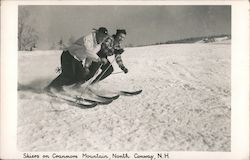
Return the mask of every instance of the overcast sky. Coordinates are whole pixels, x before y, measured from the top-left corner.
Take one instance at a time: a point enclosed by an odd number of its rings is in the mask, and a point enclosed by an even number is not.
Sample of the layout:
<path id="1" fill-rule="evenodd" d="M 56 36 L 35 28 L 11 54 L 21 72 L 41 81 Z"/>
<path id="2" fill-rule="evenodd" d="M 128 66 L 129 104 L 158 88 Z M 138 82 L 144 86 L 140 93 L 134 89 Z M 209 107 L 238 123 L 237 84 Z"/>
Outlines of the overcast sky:
<path id="1" fill-rule="evenodd" d="M 62 38 L 66 43 L 71 35 L 78 39 L 80 36 L 85 35 L 92 31 L 92 28 L 98 28 L 102 26 L 106 27 L 109 31 L 110 34 L 114 34 L 117 29 L 127 29 L 127 36 L 125 44 L 142 45 L 160 42 L 165 42 L 169 40 L 175 40 L 184 38 L 220 34 L 231 34 L 231 6 L 26 6 L 24 7 L 19 7 L 20 10 L 24 8 L 30 12 L 29 21 L 30 25 L 36 29 L 39 37 L 38 48 L 43 49 L 49 49 L 54 42 L 58 42 Z"/>

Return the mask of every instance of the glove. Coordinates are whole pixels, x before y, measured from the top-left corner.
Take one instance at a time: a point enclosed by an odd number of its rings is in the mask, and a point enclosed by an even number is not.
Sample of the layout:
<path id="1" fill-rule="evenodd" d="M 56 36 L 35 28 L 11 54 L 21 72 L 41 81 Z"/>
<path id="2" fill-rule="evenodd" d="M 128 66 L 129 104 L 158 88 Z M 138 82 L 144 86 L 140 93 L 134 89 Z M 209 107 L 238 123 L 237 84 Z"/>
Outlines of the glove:
<path id="1" fill-rule="evenodd" d="M 124 66 L 119 67 L 122 69 L 125 74 L 128 73 L 128 69 Z"/>
<path id="2" fill-rule="evenodd" d="M 98 61 L 96 62 L 103 64 L 104 64 L 104 62 L 103 58 L 98 58 Z"/>
<path id="3" fill-rule="evenodd" d="M 100 58 L 100 63 L 102 64 L 106 64 L 108 60 L 105 58 Z"/>
<path id="4" fill-rule="evenodd" d="M 115 49 L 114 52 L 116 54 L 122 54 L 124 51 L 124 49 Z"/>
<path id="5" fill-rule="evenodd" d="M 88 75 L 90 71 L 89 68 L 85 67 L 84 70 L 85 74 Z"/>

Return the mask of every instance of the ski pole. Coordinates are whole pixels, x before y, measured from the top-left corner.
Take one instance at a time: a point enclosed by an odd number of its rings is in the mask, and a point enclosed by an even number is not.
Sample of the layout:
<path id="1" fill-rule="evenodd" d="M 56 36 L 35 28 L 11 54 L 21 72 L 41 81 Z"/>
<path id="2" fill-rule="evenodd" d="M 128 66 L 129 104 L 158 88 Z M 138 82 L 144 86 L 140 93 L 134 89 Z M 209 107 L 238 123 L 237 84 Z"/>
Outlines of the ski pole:
<path id="1" fill-rule="evenodd" d="M 97 83 L 105 73 L 109 68 L 112 64 L 114 62 L 115 58 L 114 58 L 109 65 L 103 72 L 100 76 L 96 81 Z M 93 82 L 92 80 L 91 84 Z"/>
<path id="2" fill-rule="evenodd" d="M 89 84 L 88 82 L 86 89 L 94 80 L 94 79 L 97 74 L 99 70 L 103 65 L 102 63 L 98 68 L 94 75 L 89 81 Z"/>
<path id="3" fill-rule="evenodd" d="M 114 74 L 119 74 L 124 72 L 122 71 L 118 71 L 120 72 L 111 73 Z"/>
<path id="4" fill-rule="evenodd" d="M 86 88 L 90 87 L 89 86 L 93 81 L 95 76 L 98 72 L 99 70 L 103 65 L 102 63 L 98 68 L 93 77 L 88 81 L 89 83 L 83 88 L 81 94 L 80 95 L 81 97 L 83 93 L 86 89 Z"/>
<path id="5" fill-rule="evenodd" d="M 83 92 L 87 89 L 86 88 L 90 87 L 88 86 L 92 84 L 91 83 L 96 79 L 94 79 L 96 74 L 97 74 L 99 70 L 102 66 L 104 64 L 101 64 L 98 69 L 95 73 L 93 77 L 88 81 L 90 82 L 86 85 L 87 86 L 83 88 L 85 89 L 83 89 L 80 96 L 82 96 Z M 115 60 L 115 58 L 114 58 L 109 65 L 100 76 L 96 81 L 97 83 L 99 81 L 101 77 L 102 77 L 112 64 Z"/>

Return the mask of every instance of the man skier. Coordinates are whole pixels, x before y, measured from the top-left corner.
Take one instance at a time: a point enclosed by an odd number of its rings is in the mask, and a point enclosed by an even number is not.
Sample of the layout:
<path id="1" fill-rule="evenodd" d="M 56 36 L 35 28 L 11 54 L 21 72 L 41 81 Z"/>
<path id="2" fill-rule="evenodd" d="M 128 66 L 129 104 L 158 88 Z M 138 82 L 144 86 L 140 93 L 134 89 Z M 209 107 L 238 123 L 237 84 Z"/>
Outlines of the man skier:
<path id="1" fill-rule="evenodd" d="M 101 44 L 101 49 L 97 54 L 102 60 L 105 63 L 103 64 L 102 64 L 99 62 L 94 61 L 91 63 L 88 62 L 91 61 L 88 57 L 87 60 L 87 62 L 85 66 L 85 70 L 88 71 L 89 71 L 89 73 L 86 77 L 86 81 L 92 78 L 100 67 L 101 65 L 101 69 L 102 71 L 92 82 L 92 84 L 102 80 L 109 76 L 113 71 L 114 70 L 112 65 L 109 61 L 107 57 L 110 56 L 115 55 L 115 58 L 116 62 L 120 68 L 124 73 L 128 73 L 128 69 L 125 67 L 121 58 L 121 54 L 125 51 L 124 50 L 121 46 L 121 44 L 125 38 L 126 36 L 126 30 L 122 29 L 120 29 L 116 31 L 116 34 L 111 37 L 108 37 L 102 45 Z"/>
<path id="2" fill-rule="evenodd" d="M 48 91 L 52 88 L 56 89 L 57 91 L 61 91 L 63 90 L 62 86 L 66 85 L 70 85 L 84 81 L 85 78 L 87 73 L 84 66 L 83 67 L 83 62 L 87 59 L 92 61 L 98 63 L 102 64 L 104 61 L 100 58 L 99 58 L 97 54 L 100 50 L 101 49 L 101 45 L 104 41 L 106 39 L 109 37 L 107 28 L 101 27 L 99 29 L 87 35 L 80 38 L 70 46 L 63 51 L 61 55 L 61 66 L 62 70 L 61 74 L 50 83 L 46 88 L 47 92 Z"/>

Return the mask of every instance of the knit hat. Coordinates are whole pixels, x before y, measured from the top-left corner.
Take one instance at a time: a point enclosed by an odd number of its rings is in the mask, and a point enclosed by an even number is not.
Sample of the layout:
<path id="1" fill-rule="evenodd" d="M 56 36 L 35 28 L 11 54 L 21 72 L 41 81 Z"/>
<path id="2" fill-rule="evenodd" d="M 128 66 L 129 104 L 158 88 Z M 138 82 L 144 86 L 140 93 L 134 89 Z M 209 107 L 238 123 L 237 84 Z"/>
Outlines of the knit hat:
<path id="1" fill-rule="evenodd" d="M 100 27 L 97 31 L 106 35 L 108 35 L 108 30 L 104 27 Z"/>
<path id="2" fill-rule="evenodd" d="M 116 31 L 116 35 L 120 34 L 121 33 L 126 35 L 126 30 L 124 29 L 119 29 Z"/>

